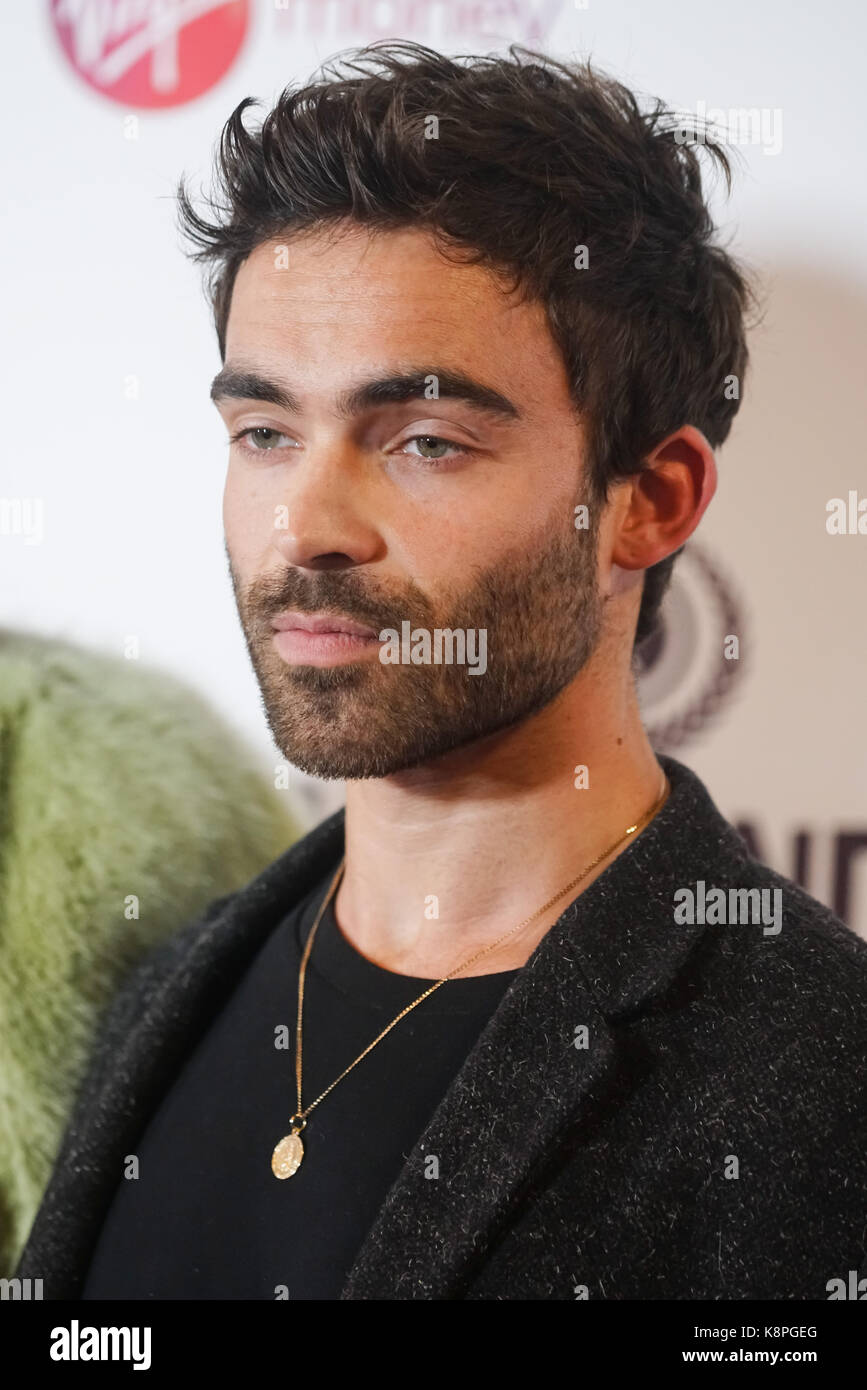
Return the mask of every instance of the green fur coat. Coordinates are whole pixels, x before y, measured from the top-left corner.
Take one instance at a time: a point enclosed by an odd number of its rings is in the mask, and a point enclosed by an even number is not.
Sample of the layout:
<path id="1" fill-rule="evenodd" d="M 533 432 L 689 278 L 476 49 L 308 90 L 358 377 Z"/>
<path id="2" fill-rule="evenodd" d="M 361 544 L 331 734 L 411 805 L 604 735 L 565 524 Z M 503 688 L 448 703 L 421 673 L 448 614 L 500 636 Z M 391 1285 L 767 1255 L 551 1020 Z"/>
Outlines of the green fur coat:
<path id="1" fill-rule="evenodd" d="M 81 1077 L 98 1015 L 124 974 L 148 948 L 198 915 L 208 902 L 245 884 L 304 833 L 285 793 L 276 791 L 254 755 L 199 695 L 157 669 L 30 634 L 0 629 L 0 1276 L 9 1274 L 26 1239 Z"/>

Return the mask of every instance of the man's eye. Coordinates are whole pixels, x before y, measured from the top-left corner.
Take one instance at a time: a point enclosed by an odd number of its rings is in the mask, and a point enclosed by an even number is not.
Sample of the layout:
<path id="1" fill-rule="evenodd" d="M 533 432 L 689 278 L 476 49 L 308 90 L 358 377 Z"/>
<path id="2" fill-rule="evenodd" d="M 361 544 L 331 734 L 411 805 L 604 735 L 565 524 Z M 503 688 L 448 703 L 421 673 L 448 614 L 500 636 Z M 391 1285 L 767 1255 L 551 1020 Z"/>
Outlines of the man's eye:
<path id="1" fill-rule="evenodd" d="M 276 441 L 289 437 L 270 427 L 248 427 L 230 436 L 230 443 L 235 444 L 247 439 L 250 442 L 242 445 L 248 452 L 258 452 L 263 453 L 271 451 L 278 446 Z"/>
<path id="2" fill-rule="evenodd" d="M 418 444 L 420 451 L 418 457 L 429 462 L 435 463 L 448 456 L 440 450 L 453 450 L 460 454 L 465 454 L 472 451 L 468 446 L 436 436 L 428 435 L 414 436 L 406 441 L 406 445 Z"/>

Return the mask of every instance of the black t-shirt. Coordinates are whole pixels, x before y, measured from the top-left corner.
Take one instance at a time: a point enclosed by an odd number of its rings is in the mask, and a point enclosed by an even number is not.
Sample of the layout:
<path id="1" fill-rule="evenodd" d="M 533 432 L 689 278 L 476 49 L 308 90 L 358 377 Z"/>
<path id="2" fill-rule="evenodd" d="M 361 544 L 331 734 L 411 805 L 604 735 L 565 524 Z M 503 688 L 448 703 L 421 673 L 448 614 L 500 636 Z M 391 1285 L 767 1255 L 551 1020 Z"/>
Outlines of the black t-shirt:
<path id="1" fill-rule="evenodd" d="M 199 1041 L 153 1115 L 136 1148 L 140 1176 L 121 1179 L 98 1240 L 82 1295 L 86 1299 L 338 1299 L 351 1265 L 390 1188 L 441 1099 L 517 971 L 449 980 L 402 1019 L 311 1113 L 303 1133 L 304 1159 L 294 1176 L 280 1181 L 271 1171 L 271 1154 L 296 1108 L 295 1051 L 298 975 L 302 948 L 333 877 L 332 873 L 272 932 L 225 1005 Z M 330 903 L 318 928 L 308 964 L 304 999 L 302 1101 L 307 1107 L 394 1017 L 434 981 L 396 974 L 370 963 L 342 936 Z M 274 1046 L 278 1028 L 289 1046 Z"/>

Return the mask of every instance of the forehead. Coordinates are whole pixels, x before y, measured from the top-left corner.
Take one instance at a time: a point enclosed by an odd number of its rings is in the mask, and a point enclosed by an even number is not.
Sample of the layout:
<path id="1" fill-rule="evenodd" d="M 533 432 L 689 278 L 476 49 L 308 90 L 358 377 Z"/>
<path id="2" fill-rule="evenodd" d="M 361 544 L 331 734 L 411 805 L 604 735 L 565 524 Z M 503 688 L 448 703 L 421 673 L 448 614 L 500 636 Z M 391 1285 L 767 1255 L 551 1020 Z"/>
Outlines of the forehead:
<path id="1" fill-rule="evenodd" d="M 240 267 L 234 285 L 226 333 L 226 357 L 260 358 L 288 354 L 333 365 L 340 361 L 410 357 L 413 361 L 442 360 L 445 346 L 451 362 L 485 362 L 488 369 L 509 376 L 543 373 L 553 387 L 566 391 L 565 371 L 541 302 L 522 302 L 490 268 L 446 260 L 427 231 L 415 228 L 376 232 L 352 223 L 344 227 L 274 238 L 258 246 Z"/>

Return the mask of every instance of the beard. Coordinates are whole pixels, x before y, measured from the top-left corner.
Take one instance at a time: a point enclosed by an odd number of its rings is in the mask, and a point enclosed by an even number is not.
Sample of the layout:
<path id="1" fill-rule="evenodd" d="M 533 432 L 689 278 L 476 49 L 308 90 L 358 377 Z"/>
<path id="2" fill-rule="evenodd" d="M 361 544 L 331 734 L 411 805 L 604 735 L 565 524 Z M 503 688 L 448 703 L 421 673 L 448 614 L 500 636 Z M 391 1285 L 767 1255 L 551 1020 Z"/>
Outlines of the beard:
<path id="1" fill-rule="evenodd" d="M 314 778 L 351 780 L 383 777 L 411 769 L 521 723 L 551 702 L 587 663 L 600 637 L 604 604 L 595 578 L 599 509 L 590 498 L 590 528 L 556 532 L 547 546 L 504 556 L 464 587 L 432 601 L 413 580 L 384 588 L 357 569 L 312 571 L 293 568 L 261 575 L 242 587 L 227 550 L 230 574 L 243 631 L 273 739 L 288 762 Z M 487 630 L 487 670 L 471 676 L 469 664 L 386 664 L 370 657 L 331 667 L 286 664 L 273 646 L 271 619 L 285 609 L 338 614 L 381 631 L 387 627 L 401 633 L 403 621 L 415 629 Z"/>

